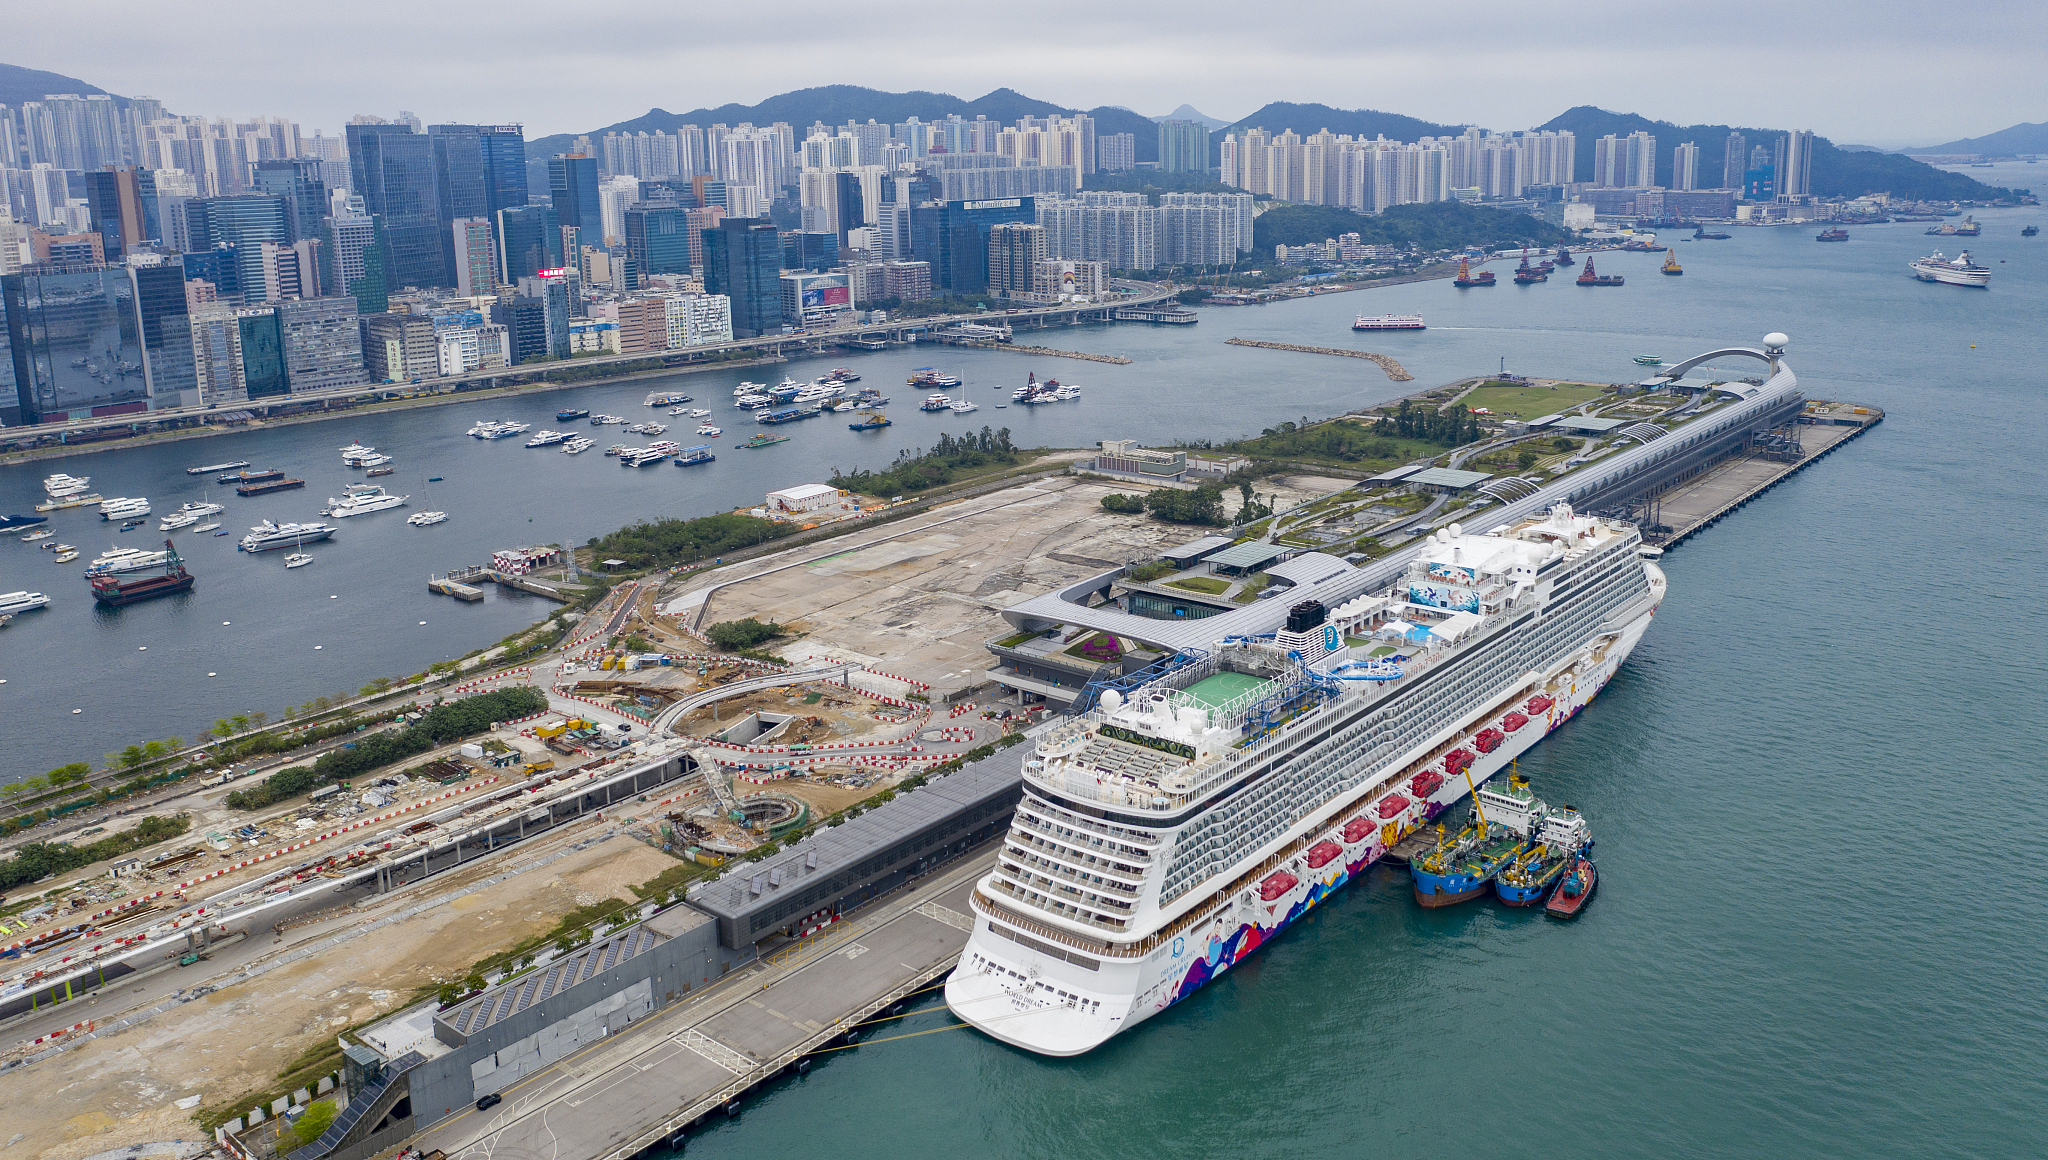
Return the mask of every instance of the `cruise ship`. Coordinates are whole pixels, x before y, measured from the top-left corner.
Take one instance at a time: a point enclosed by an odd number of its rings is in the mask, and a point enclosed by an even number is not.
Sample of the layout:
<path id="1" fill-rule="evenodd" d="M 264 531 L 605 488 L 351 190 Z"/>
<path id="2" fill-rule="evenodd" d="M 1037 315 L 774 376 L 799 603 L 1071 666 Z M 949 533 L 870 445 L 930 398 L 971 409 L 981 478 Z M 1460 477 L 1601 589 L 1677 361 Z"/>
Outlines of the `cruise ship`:
<path id="1" fill-rule="evenodd" d="M 317 522 L 280 524 L 267 520 L 253 528 L 238 544 L 239 550 L 251 553 L 297 546 L 329 539 L 335 530 L 332 525 Z"/>
<path id="2" fill-rule="evenodd" d="M 954 1013 L 997 1039 L 1043 1055 L 1074 1056 L 1163 1011 L 1249 955 L 1572 716 L 1600 691 L 1640 640 L 1665 594 L 1666 580 L 1630 524 L 1583 516 L 1561 501 L 1480 534 L 1454 524 L 1430 537 L 1389 586 L 1377 590 L 1341 561 L 1312 552 L 1275 568 L 1334 603 L 1301 599 L 1288 609 L 1284 628 L 1182 648 L 1162 674 L 1130 690 L 1104 689 L 1090 709 L 1041 733 L 1023 767 L 1024 793 L 994 867 L 973 892 L 974 931 L 945 992 Z"/>
<path id="3" fill-rule="evenodd" d="M 365 484 L 351 484 L 344 489 L 345 495 L 338 499 L 330 497 L 327 507 L 322 514 L 335 518 L 342 518 L 392 509 L 404 505 L 410 497 L 392 494 L 380 486 Z"/>
<path id="4" fill-rule="evenodd" d="M 1939 250 L 1912 263 L 1911 268 L 1916 278 L 1923 281 L 1979 288 L 1988 288 L 1992 272 L 1987 268 L 1975 264 L 1969 251 L 1965 250 L 1953 259 L 1948 259 Z"/>

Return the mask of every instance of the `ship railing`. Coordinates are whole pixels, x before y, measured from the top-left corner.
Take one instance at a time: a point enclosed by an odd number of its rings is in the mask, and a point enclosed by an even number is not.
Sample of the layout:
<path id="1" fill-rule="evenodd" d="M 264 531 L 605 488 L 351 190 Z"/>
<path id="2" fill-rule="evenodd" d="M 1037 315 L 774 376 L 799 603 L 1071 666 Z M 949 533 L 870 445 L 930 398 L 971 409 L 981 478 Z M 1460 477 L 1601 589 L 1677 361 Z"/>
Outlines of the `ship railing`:
<path id="1" fill-rule="evenodd" d="M 1017 839 L 1044 852 L 1046 856 L 1061 860 L 1084 874 L 1108 874 L 1129 880 L 1135 888 L 1143 883 L 1147 872 L 1144 867 L 1127 862 L 1120 856 L 1110 856 L 1112 852 L 1098 848 L 1090 850 L 1085 844 L 1044 834 L 1035 826 L 1021 827 L 1022 839 Z M 1139 856 L 1130 861 L 1150 865 L 1150 857 Z M 1012 827 L 1012 835 L 1020 832 L 1019 827 Z"/>
<path id="2" fill-rule="evenodd" d="M 1006 878 L 999 869 L 989 880 L 992 885 L 1010 895 L 1021 905 L 1044 909 L 1042 905 L 1024 896 L 1025 887 Z M 1065 920 L 1096 928 L 1115 934 L 1124 934 L 1129 922 L 1114 923 L 1077 913 L 1069 913 L 1059 916 Z"/>
<path id="3" fill-rule="evenodd" d="M 1140 887 L 1102 875 L 1097 871 L 1085 870 L 1013 841 L 1006 851 L 1014 860 L 1031 867 L 1039 873 L 1070 882 L 1083 889 L 1116 895 L 1124 899 L 1135 899 L 1140 893 Z"/>
<path id="4" fill-rule="evenodd" d="M 1019 864 L 1013 859 L 999 858 L 999 868 L 1008 880 L 1023 884 L 1074 906 L 1117 916 L 1127 923 L 1135 904 L 1134 900 L 1101 896 L 1090 883 L 1082 883 L 1052 876 Z"/>

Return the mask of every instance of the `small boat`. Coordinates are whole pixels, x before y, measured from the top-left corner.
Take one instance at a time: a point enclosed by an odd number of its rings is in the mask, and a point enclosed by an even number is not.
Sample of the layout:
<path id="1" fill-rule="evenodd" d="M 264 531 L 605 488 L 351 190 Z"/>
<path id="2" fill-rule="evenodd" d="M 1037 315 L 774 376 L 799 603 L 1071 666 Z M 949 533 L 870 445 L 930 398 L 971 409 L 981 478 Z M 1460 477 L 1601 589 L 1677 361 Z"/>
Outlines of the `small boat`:
<path id="1" fill-rule="evenodd" d="M 789 441 L 790 436 L 782 435 L 773 435 L 766 433 L 761 433 L 755 435 L 748 440 L 738 445 L 742 449 L 758 449 L 768 447 L 783 442 Z"/>
<path id="2" fill-rule="evenodd" d="M 566 454 L 579 454 L 594 446 L 594 441 L 582 437 L 578 437 L 567 441 L 561 446 L 561 451 Z"/>
<path id="3" fill-rule="evenodd" d="M 164 514 L 158 526 L 158 531 L 171 531 L 190 526 L 198 522 L 199 517 L 181 512 L 173 512 Z"/>
<path id="4" fill-rule="evenodd" d="M 709 445 L 700 445 L 679 450 L 675 455 L 674 462 L 676 466 L 685 467 L 714 461 L 715 457 Z"/>
<path id="5" fill-rule="evenodd" d="M 934 367 L 914 368 L 906 383 L 911 386 L 927 386 L 945 388 L 954 388 L 961 385 L 961 380 L 954 376 L 943 373 Z"/>
<path id="6" fill-rule="evenodd" d="M 256 471 L 244 470 L 232 475 L 224 475 L 216 479 L 217 484 L 241 484 L 261 482 L 285 478 L 285 473 L 280 469 L 266 469 Z"/>
<path id="7" fill-rule="evenodd" d="M 859 420 L 848 424 L 850 430 L 859 431 L 878 429 L 891 425 L 893 421 L 889 419 L 881 411 L 870 411 L 862 414 Z"/>
<path id="8" fill-rule="evenodd" d="M 406 522 L 410 525 L 418 527 L 430 526 L 445 521 L 447 517 L 445 512 L 435 511 L 422 511 L 409 516 Z"/>
<path id="9" fill-rule="evenodd" d="M 1841 242 L 1849 240 L 1849 232 L 1845 229 L 1835 227 L 1824 230 L 1816 236 L 1816 241 L 1823 242 Z"/>
<path id="10" fill-rule="evenodd" d="M 1545 915 L 1563 919 L 1576 918 L 1597 888 L 1598 876 L 1597 867 L 1588 857 L 1578 855 L 1545 906 Z"/>
<path id="11" fill-rule="evenodd" d="M 441 482 L 444 478 L 436 476 L 434 477 L 428 477 L 428 482 Z"/>
<path id="12" fill-rule="evenodd" d="M 1665 275 L 1682 275 L 1684 271 L 1675 256 L 1675 249 L 1668 248 L 1665 259 L 1660 268 L 1660 272 Z"/>
<path id="13" fill-rule="evenodd" d="M 314 562 L 314 558 L 310 554 L 300 553 L 292 553 L 285 558 L 285 565 L 287 569 L 294 569 L 308 565 Z"/>
<path id="14" fill-rule="evenodd" d="M 2039 235 L 2039 227 L 2035 225 L 2024 226 L 2021 232 L 2021 237 L 2033 237 Z"/>
<path id="15" fill-rule="evenodd" d="M 94 505 L 102 502 L 102 496 L 96 492 L 73 492 L 62 495 L 53 495 L 48 501 L 36 505 L 35 510 L 39 512 L 48 512 L 83 506 Z M 0 527 L 23 526 L 12 521 L 20 520 L 30 523 L 36 522 L 33 517 L 12 516 L 0 518 Z"/>
<path id="16" fill-rule="evenodd" d="M 1576 260 L 1568 249 L 1564 248 L 1560 248 L 1556 253 L 1554 260 L 1557 265 L 1562 266 L 1569 266 L 1575 263 Z"/>
<path id="17" fill-rule="evenodd" d="M 1590 828 L 1581 816 L 1567 806 L 1550 811 L 1545 817 L 1532 847 L 1499 872 L 1494 883 L 1497 897 L 1506 905 L 1529 906 L 1542 902 L 1592 841 Z"/>
<path id="18" fill-rule="evenodd" d="M 718 437 L 722 435 L 722 429 L 709 423 L 704 423 L 698 428 L 695 433 L 700 436 L 711 437 Z"/>
<path id="19" fill-rule="evenodd" d="M 342 455 L 362 454 L 374 451 L 374 448 L 363 444 L 358 440 L 347 446 L 337 449 Z"/>
<path id="20" fill-rule="evenodd" d="M 221 526 L 216 522 L 209 522 L 197 525 L 192 529 L 195 533 L 200 533 L 216 531 Z"/>
<path id="21" fill-rule="evenodd" d="M 952 406 L 953 401 L 947 396 L 943 394 L 934 394 L 929 396 L 919 405 L 919 410 L 927 412 L 936 412 L 949 410 Z"/>
<path id="22" fill-rule="evenodd" d="M 1662 356 L 1650 355 L 1638 355 L 1633 357 L 1633 362 L 1639 365 L 1648 366 L 1657 366 L 1662 365 L 1663 361 Z"/>
<path id="23" fill-rule="evenodd" d="M 557 421 L 567 421 L 587 417 L 590 412 L 586 409 L 578 409 L 571 408 L 558 411 L 556 417 Z"/>
<path id="24" fill-rule="evenodd" d="M 48 528 L 42 528 L 23 535 L 19 538 L 23 543 L 35 542 L 54 537 L 56 530 Z"/>
<path id="25" fill-rule="evenodd" d="M 373 468 L 392 462 L 393 456 L 377 453 L 366 457 L 354 466 Z"/>
<path id="26" fill-rule="evenodd" d="M 382 467 L 374 468 L 366 472 L 366 477 L 379 477 L 395 473 L 396 468 L 387 467 Z"/>
<path id="27" fill-rule="evenodd" d="M 232 461 L 217 464 L 191 467 L 187 469 L 188 475 L 200 475 L 237 469 L 250 466 L 249 461 Z"/>
<path id="28" fill-rule="evenodd" d="M 956 414 L 966 414 L 980 409 L 978 404 L 963 398 L 952 402 L 949 409 Z"/>
<path id="29" fill-rule="evenodd" d="M 17 591 L 0 595 L 0 612 L 13 614 L 45 607 L 48 603 L 48 597 L 41 592 Z"/>
<path id="30" fill-rule="evenodd" d="M 597 414 L 590 418 L 591 425 L 596 426 L 622 424 L 626 421 L 620 416 L 605 414 Z"/>
<path id="31" fill-rule="evenodd" d="M 61 564 L 73 562 L 79 558 L 79 552 L 74 548 L 67 546 L 61 546 L 54 558 L 54 562 Z"/>

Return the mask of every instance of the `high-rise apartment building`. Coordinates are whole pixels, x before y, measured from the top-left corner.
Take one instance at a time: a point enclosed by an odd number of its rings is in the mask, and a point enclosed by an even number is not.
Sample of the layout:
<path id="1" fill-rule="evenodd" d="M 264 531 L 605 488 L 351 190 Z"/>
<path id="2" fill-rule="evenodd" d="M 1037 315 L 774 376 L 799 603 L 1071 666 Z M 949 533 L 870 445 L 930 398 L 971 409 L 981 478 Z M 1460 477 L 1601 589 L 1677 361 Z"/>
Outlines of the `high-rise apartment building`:
<path id="1" fill-rule="evenodd" d="M 365 375 L 372 383 L 405 382 L 411 379 L 438 375 L 440 369 L 439 346 L 433 319 L 425 315 L 379 313 L 360 317 L 361 350 Z"/>
<path id="2" fill-rule="evenodd" d="M 1125 172 L 1134 170 L 1136 166 L 1134 134 L 1129 133 L 1106 134 L 1098 138 L 1098 165 L 1101 172 Z"/>
<path id="3" fill-rule="evenodd" d="M 1209 135 L 1206 125 L 1199 121 L 1169 119 L 1158 123 L 1159 168 L 1164 172 L 1205 172 L 1209 167 Z"/>
<path id="4" fill-rule="evenodd" d="M 1644 131 L 1638 131 L 1624 138 L 1610 133 L 1596 141 L 1593 182 L 1596 186 L 1614 188 L 1648 188 L 1656 185 L 1656 137 Z"/>
<path id="5" fill-rule="evenodd" d="M 188 316 L 190 343 L 193 352 L 195 393 L 202 405 L 215 406 L 244 402 L 248 399 L 241 346 L 242 332 L 236 306 L 217 302 L 191 307 Z"/>
<path id="6" fill-rule="evenodd" d="M 1811 169 L 1814 135 L 1811 131 L 1794 131 L 1778 139 L 1773 164 L 1776 181 L 1776 198 L 1781 201 L 1811 195 Z"/>
<path id="7" fill-rule="evenodd" d="M 1668 188 L 1675 190 L 1690 191 L 1698 188 L 1699 147 L 1694 142 L 1686 142 L 1674 147 L 1672 174 Z"/>
<path id="8" fill-rule="evenodd" d="M 727 218 L 703 232 L 705 291 L 723 295 L 731 300 L 732 333 L 739 339 L 778 333 L 784 324 L 780 284 L 782 243 L 773 223 L 761 218 Z"/>
<path id="9" fill-rule="evenodd" d="M 1726 141 L 1721 182 L 1721 188 L 1740 190 L 1744 184 L 1744 176 L 1748 169 L 1748 145 L 1744 133 L 1731 132 Z"/>

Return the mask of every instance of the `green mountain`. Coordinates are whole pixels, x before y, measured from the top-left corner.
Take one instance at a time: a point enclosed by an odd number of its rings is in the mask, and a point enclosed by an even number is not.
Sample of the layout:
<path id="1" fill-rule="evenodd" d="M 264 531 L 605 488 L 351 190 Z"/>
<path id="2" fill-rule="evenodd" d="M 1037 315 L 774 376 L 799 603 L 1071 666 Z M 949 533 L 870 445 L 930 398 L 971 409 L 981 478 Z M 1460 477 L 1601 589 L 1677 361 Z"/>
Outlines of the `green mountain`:
<path id="1" fill-rule="evenodd" d="M 828 85 L 785 93 L 752 105 L 731 104 L 676 114 L 657 108 L 640 117 L 592 130 L 587 134 L 595 146 L 607 132 L 676 131 L 679 126 L 750 123 L 761 127 L 781 120 L 801 129 L 819 120 L 830 126 L 855 121 L 902 122 L 912 115 L 929 122 L 954 113 L 970 120 L 979 115 L 1007 123 L 1024 116 L 1071 115 L 1080 111 L 1030 98 L 1004 87 L 970 101 L 948 94 L 923 91 L 893 93 L 852 85 Z M 1137 160 L 1157 160 L 1157 126 L 1148 118 L 1122 108 L 1102 107 L 1085 111 L 1096 120 L 1098 134 L 1133 132 Z M 544 158 L 569 150 L 576 134 L 559 134 L 527 142 L 528 156 Z"/>
<path id="2" fill-rule="evenodd" d="M 1518 245 L 1546 246 L 1564 243 L 1570 237 L 1562 229 L 1525 214 L 1455 202 L 1397 205 L 1376 216 L 1364 216 L 1342 207 L 1304 204 L 1279 204 L 1259 215 L 1254 222 L 1254 250 L 1270 252 L 1275 244 L 1298 245 L 1320 242 L 1350 232 L 1360 233 L 1362 244 L 1412 246 L 1427 252 L 1476 244 L 1490 249 Z"/>
<path id="3" fill-rule="evenodd" d="M 1943 171 L 1901 155 L 1843 150 L 1825 138 L 1815 136 L 1811 172 L 1813 192 L 1821 196 L 1855 196 L 1882 191 L 1903 198 L 1927 200 L 1976 200 L 2008 196 L 2009 190 L 1987 186 L 1965 176 Z M 1630 113 L 1615 113 L 1592 106 L 1578 106 L 1538 127 L 1549 130 L 1569 130 L 1577 136 L 1575 179 L 1591 181 L 1595 140 L 1609 133 L 1624 137 L 1643 130 L 1657 137 L 1656 184 L 1670 186 L 1674 145 L 1691 140 L 1700 147 L 1699 176 L 1702 183 L 1719 183 L 1729 133 L 1743 132 L 1750 147 L 1771 145 L 1786 130 L 1706 125 L 1680 126 Z"/>
<path id="4" fill-rule="evenodd" d="M 1960 154 L 1971 153 L 1993 156 L 2003 156 L 2027 153 L 2048 153 L 2048 123 L 2021 123 L 1981 137 L 1961 139 L 1930 147 L 1899 150 L 1901 154 Z"/>
<path id="5" fill-rule="evenodd" d="M 39 101 L 47 95 L 66 94 L 88 95 L 104 93 L 105 90 L 78 79 L 51 72 L 7 64 L 0 64 L 0 103 L 16 108 L 24 101 Z M 124 103 L 126 98 L 116 98 Z"/>

